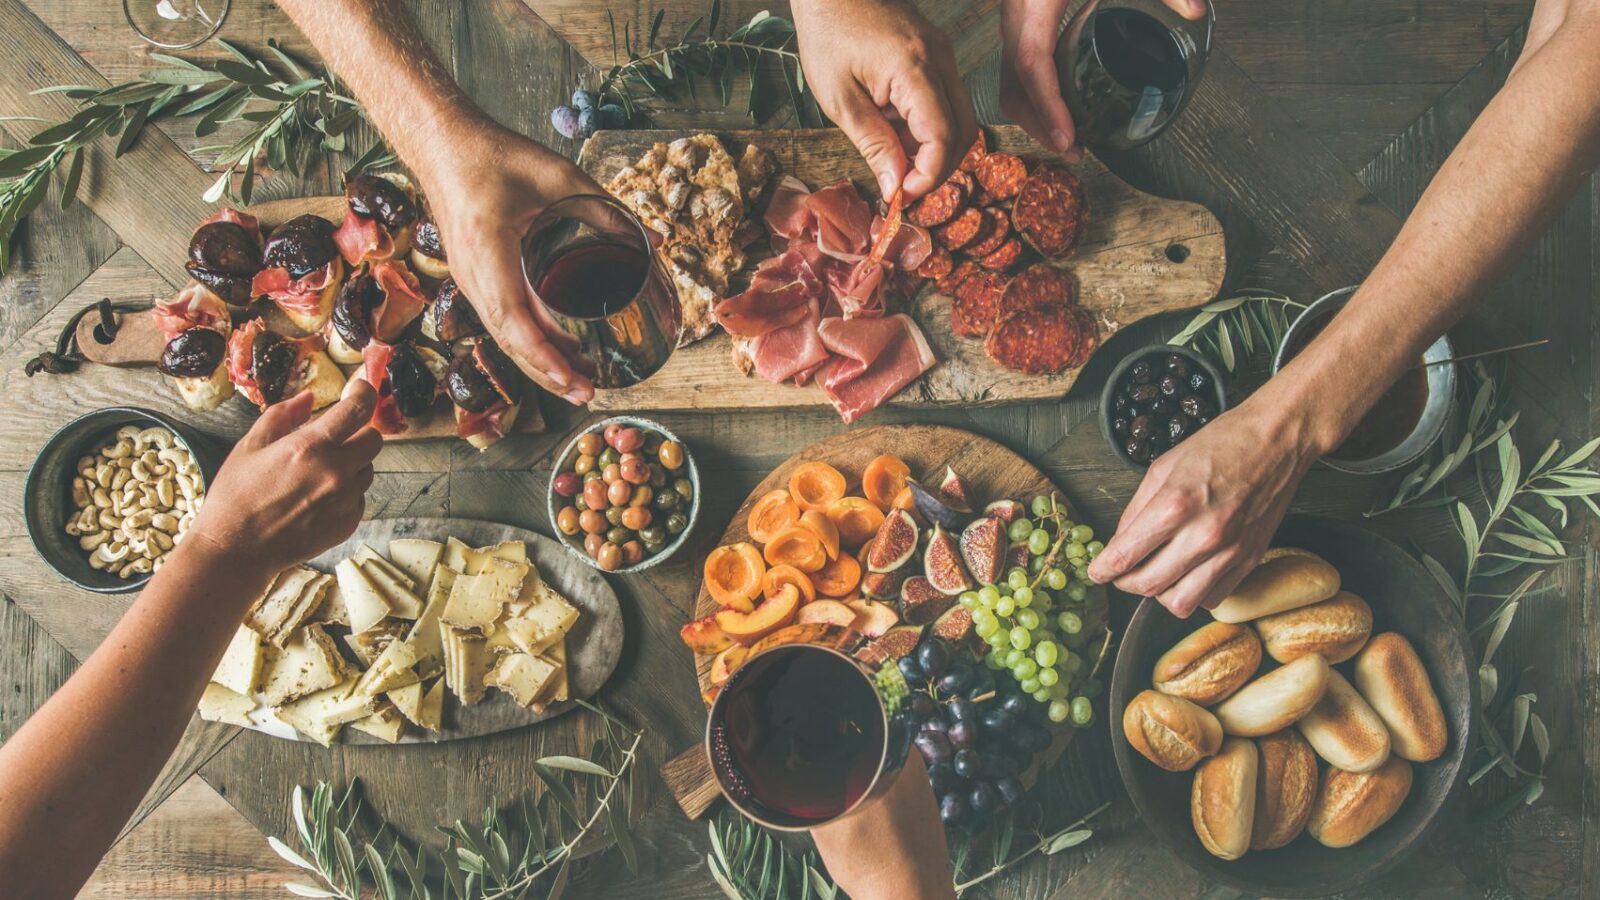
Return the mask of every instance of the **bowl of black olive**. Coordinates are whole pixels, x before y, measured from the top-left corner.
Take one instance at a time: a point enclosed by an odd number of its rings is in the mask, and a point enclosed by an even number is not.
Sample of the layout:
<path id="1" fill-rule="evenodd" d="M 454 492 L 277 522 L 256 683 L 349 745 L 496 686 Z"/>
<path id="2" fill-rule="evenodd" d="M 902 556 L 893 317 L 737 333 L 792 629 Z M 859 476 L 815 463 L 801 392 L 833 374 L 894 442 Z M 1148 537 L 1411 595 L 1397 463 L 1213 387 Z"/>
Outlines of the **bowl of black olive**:
<path id="1" fill-rule="evenodd" d="M 1133 470 L 1144 471 L 1149 464 L 1220 414 L 1227 406 L 1221 374 L 1209 360 L 1190 348 L 1173 345 L 1154 345 L 1141 348 L 1124 357 L 1112 372 L 1101 394 L 1102 429 L 1115 455 Z"/>

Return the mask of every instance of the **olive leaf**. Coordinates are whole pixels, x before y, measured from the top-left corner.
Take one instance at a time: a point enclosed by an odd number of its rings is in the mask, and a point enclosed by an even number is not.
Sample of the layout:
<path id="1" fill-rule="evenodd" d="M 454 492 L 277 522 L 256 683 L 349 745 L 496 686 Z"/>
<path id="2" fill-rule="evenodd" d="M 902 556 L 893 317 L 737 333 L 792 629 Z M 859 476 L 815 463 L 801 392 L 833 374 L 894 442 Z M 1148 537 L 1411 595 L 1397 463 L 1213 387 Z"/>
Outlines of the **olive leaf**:
<path id="1" fill-rule="evenodd" d="M 1286 296 L 1267 292 L 1248 292 L 1204 305 L 1169 342 L 1180 346 L 1190 346 L 1205 353 L 1230 373 L 1237 371 L 1240 361 L 1265 362 L 1265 356 L 1275 353 L 1292 319 L 1306 306 Z"/>

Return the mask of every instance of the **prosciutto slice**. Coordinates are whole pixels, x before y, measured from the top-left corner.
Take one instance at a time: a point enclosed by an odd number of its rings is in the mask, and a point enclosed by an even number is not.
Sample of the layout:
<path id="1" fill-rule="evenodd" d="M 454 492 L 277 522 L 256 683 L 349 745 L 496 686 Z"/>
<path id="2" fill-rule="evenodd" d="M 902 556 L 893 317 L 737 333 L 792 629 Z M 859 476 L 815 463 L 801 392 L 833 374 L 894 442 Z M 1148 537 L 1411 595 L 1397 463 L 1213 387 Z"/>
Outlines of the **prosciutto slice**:
<path id="1" fill-rule="evenodd" d="M 231 319 L 225 303 L 203 285 L 196 283 L 188 286 L 171 298 L 157 300 L 151 311 L 154 320 L 165 341 L 169 342 L 187 330 L 198 327 L 211 329 L 227 336 L 231 327 Z"/>
<path id="2" fill-rule="evenodd" d="M 396 261 L 384 261 L 373 265 L 372 276 L 384 294 L 384 299 L 372 313 L 371 331 L 378 339 L 391 342 L 397 340 L 408 324 L 421 314 L 428 301 L 421 293 L 420 283 L 404 264 Z"/>
<path id="3" fill-rule="evenodd" d="M 394 245 L 392 237 L 376 220 L 359 216 L 352 210 L 347 209 L 345 218 L 333 235 L 333 239 L 345 261 L 353 267 L 365 260 L 388 260 L 394 255 Z"/>
<path id="4" fill-rule="evenodd" d="M 822 323 L 827 332 L 824 340 L 835 354 L 819 378 L 822 389 L 844 422 L 850 423 L 894 396 L 934 365 L 936 358 L 917 324 L 903 313 L 875 320 L 836 320 L 837 324 Z"/>
<path id="5" fill-rule="evenodd" d="M 768 230 L 773 236 L 787 240 L 797 240 L 805 237 L 815 221 L 815 215 L 811 212 L 808 202 L 811 192 L 804 182 L 791 175 L 785 175 L 775 187 L 764 217 L 764 222 Z"/>
<path id="6" fill-rule="evenodd" d="M 287 269 L 281 267 L 267 268 L 260 271 L 252 278 L 252 292 L 257 295 L 265 295 L 286 311 L 306 316 L 314 316 L 320 312 L 321 293 L 333 276 L 337 259 L 298 279 L 291 278 Z"/>
<path id="7" fill-rule="evenodd" d="M 768 332 L 754 339 L 751 347 L 756 373 L 772 383 L 784 383 L 813 370 L 829 360 L 829 352 L 817 331 L 822 317 L 814 299 L 808 304 L 805 317 L 791 325 Z"/>
<path id="8" fill-rule="evenodd" d="M 407 427 L 389 378 L 388 367 L 394 356 L 394 346 L 374 338 L 363 351 L 363 377 L 375 390 L 377 398 L 370 423 L 380 434 L 392 435 L 404 432 Z"/>

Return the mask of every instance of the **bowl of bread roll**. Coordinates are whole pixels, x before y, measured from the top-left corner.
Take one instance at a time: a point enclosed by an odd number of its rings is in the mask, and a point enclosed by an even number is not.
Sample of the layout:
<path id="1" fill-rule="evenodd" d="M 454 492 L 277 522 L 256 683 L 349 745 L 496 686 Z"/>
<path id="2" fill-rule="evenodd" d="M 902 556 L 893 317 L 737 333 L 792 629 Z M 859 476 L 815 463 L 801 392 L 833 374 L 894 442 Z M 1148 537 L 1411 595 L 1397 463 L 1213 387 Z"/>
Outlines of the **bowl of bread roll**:
<path id="1" fill-rule="evenodd" d="M 1213 610 L 1178 620 L 1152 599 L 1144 600 L 1129 624 L 1113 673 L 1111 705 L 1116 763 L 1134 804 L 1149 827 L 1185 861 L 1207 876 L 1246 892 L 1281 897 L 1325 896 L 1348 890 L 1393 866 L 1422 839 L 1463 780 L 1476 700 L 1465 629 L 1450 598 L 1418 562 L 1386 538 L 1347 523 L 1321 517 L 1289 516 L 1254 571 Z"/>

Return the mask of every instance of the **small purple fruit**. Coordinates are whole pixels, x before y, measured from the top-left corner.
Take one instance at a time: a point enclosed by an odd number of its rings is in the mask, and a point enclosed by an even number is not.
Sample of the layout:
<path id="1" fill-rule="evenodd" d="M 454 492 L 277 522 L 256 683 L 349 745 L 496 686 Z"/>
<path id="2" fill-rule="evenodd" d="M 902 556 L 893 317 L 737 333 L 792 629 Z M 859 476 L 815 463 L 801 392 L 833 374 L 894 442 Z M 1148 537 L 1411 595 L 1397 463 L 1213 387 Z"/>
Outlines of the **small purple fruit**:
<path id="1" fill-rule="evenodd" d="M 625 128 L 628 123 L 628 116 L 623 107 L 617 104 L 609 103 L 599 107 L 600 121 L 601 127 L 610 129 Z"/>
<path id="2" fill-rule="evenodd" d="M 556 131 L 562 136 L 570 139 L 578 136 L 580 117 L 578 111 L 569 106 L 562 105 L 554 108 L 551 113 L 551 122 Z"/>
<path id="3" fill-rule="evenodd" d="M 573 94 L 571 98 L 571 106 L 580 111 L 594 107 L 596 98 L 592 92 L 582 89 L 577 89 Z"/>
<path id="4" fill-rule="evenodd" d="M 598 128 L 598 113 L 595 108 L 591 107 L 579 110 L 577 124 L 577 136 L 584 139 L 591 137 Z"/>

